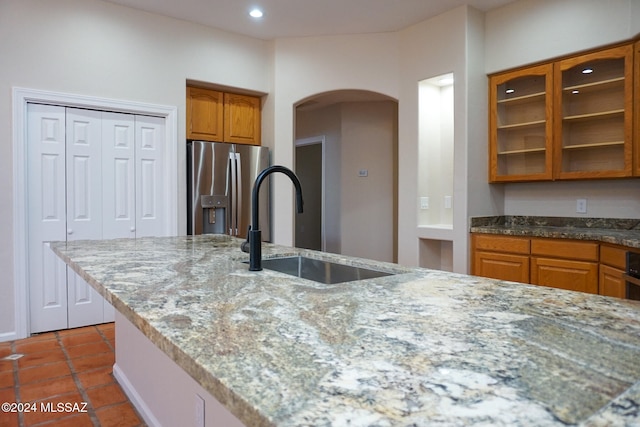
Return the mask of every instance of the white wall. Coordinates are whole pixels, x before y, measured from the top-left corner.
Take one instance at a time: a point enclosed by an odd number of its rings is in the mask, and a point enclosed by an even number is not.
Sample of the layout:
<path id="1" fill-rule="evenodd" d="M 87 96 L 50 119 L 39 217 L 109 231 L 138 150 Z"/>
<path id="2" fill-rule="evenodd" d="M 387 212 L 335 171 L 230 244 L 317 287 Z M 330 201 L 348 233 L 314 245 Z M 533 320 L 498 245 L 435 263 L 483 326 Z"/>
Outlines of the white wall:
<path id="1" fill-rule="evenodd" d="M 461 7 L 403 30 L 401 34 L 402 58 L 400 78 L 401 86 L 399 109 L 399 250 L 398 258 L 400 263 L 419 266 L 421 248 L 433 247 L 433 244 L 421 245 L 418 234 L 440 246 L 439 240 L 453 242 L 452 260 L 442 260 L 438 265 L 451 264 L 456 272 L 466 272 L 468 263 L 468 217 L 472 214 L 490 215 L 497 212 L 492 205 L 487 182 L 486 79 L 478 51 L 483 45 L 483 15 L 477 10 L 465 7 Z M 418 154 L 418 82 L 447 73 L 454 73 L 454 133 L 453 229 L 444 234 L 439 230 L 417 231 L 417 211 L 418 195 L 417 182 Z M 472 182 L 471 178 L 479 175 L 484 178 Z M 468 200 L 472 197 L 475 203 L 472 207 Z"/>
<path id="2" fill-rule="evenodd" d="M 612 43 L 630 39 L 640 33 L 640 0 L 522 0 L 490 12 L 486 13 L 486 33 L 485 68 L 488 73 L 494 72 L 598 47 Z M 496 185 L 496 191 L 504 191 L 504 215 L 535 215 L 546 216 L 640 218 L 640 181 L 631 179 L 621 180 L 504 184 Z M 586 198 L 588 202 L 587 214 L 576 214 L 576 198 Z"/>
<path id="3" fill-rule="evenodd" d="M 341 253 L 341 229 L 340 225 L 341 197 L 340 185 L 341 179 L 341 143 L 342 121 L 341 107 L 338 103 L 327 107 L 306 111 L 298 111 L 296 115 L 295 137 L 299 139 L 321 136 L 325 136 L 325 154 L 326 170 L 325 183 L 326 187 L 325 202 L 325 230 L 326 252 Z"/>
<path id="4" fill-rule="evenodd" d="M 271 91 L 271 51 L 268 43 L 250 38 L 238 36 L 182 21 L 146 13 L 96 0 L 0 0 L 0 148 L 0 232 L 5 242 L 0 248 L 0 270 L 3 274 L 0 284 L 0 336 L 11 336 L 15 329 L 13 251 L 13 189 L 14 171 L 12 159 L 12 87 L 20 87 L 172 106 L 178 106 L 178 140 L 185 140 L 185 83 L 187 79 L 201 80 L 266 93 Z M 179 214 L 179 230 L 185 230 L 184 194 L 185 156 L 182 151 L 177 160 L 180 183 L 176 208 Z M 264 139 L 267 146 L 273 143 L 268 132 Z"/>
<path id="5" fill-rule="evenodd" d="M 357 89 L 377 92 L 397 99 L 398 92 L 399 54 L 398 35 L 394 33 L 277 39 L 274 48 L 274 76 L 273 89 L 274 135 L 275 147 L 273 153 L 273 162 L 288 165 L 293 164 L 294 141 L 295 137 L 293 120 L 295 104 L 313 95 L 341 89 Z M 290 182 L 285 179 L 276 179 L 274 183 L 274 229 L 278 231 L 275 237 L 275 243 L 290 245 L 293 241 L 293 190 Z"/>
<path id="6" fill-rule="evenodd" d="M 390 262 L 394 262 L 395 225 L 395 176 L 397 163 L 395 149 L 397 144 L 396 103 L 391 101 L 382 102 L 352 102 L 342 104 L 341 183 L 341 254 Z M 366 169 L 369 174 L 365 177 L 358 176 L 361 169 Z"/>

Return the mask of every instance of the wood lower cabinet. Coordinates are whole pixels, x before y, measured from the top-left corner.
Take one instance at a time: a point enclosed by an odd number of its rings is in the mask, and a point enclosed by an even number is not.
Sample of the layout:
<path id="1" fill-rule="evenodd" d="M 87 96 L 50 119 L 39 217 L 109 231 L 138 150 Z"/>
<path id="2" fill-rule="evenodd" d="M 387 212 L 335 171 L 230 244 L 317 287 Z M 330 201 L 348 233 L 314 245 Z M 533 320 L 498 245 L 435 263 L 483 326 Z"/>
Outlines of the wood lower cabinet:
<path id="1" fill-rule="evenodd" d="M 617 269 L 606 265 L 600 265 L 599 276 L 599 294 L 609 296 L 621 298 L 625 298 L 626 294 L 626 283 L 624 277 L 623 279 L 624 270 Z"/>
<path id="2" fill-rule="evenodd" d="M 186 110 L 187 128 L 187 139 L 257 145 L 261 145 L 261 101 L 259 97 L 229 93 L 209 89 L 187 86 Z"/>
<path id="3" fill-rule="evenodd" d="M 598 264 L 593 262 L 575 261 L 564 259 L 560 259 L 537 257 L 531 257 L 531 283 L 538 285 L 570 290 L 598 294 Z"/>
<path id="4" fill-rule="evenodd" d="M 600 245 L 600 252 L 599 288 L 599 294 L 621 298 L 625 298 L 626 294 L 626 283 L 623 277 L 626 266 L 626 253 L 630 249 L 612 245 Z"/>
<path id="5" fill-rule="evenodd" d="M 529 264 L 529 239 L 514 237 L 482 235 L 474 234 L 472 236 L 474 251 L 472 262 L 472 274 L 480 276 L 493 278 L 503 280 L 529 283 L 529 274 L 530 269 Z"/>
<path id="6" fill-rule="evenodd" d="M 595 242 L 564 239 L 518 237 L 473 233 L 471 237 L 472 249 L 472 265 L 471 274 L 503 280 L 514 281 L 621 298 L 625 298 L 626 286 L 623 276 L 626 266 L 626 252 L 631 251 L 636 252 L 640 251 L 622 246 Z"/>
<path id="7" fill-rule="evenodd" d="M 562 239 L 543 239 L 537 238 L 531 240 L 531 283 L 544 286 L 598 294 L 598 260 L 599 256 L 597 243 L 578 241 L 570 241 Z"/>
<path id="8" fill-rule="evenodd" d="M 507 254 L 477 251 L 474 256 L 474 275 L 493 278 L 501 280 L 529 283 L 529 256 Z"/>

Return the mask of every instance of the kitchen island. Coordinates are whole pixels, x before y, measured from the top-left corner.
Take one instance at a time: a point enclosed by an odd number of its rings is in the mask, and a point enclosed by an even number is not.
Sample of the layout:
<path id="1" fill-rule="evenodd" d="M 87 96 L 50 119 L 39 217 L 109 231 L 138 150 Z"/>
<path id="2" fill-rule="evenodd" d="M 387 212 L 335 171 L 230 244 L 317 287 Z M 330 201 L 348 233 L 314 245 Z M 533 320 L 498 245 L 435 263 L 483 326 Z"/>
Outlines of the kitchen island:
<path id="1" fill-rule="evenodd" d="M 640 425 L 640 303 L 618 299 L 358 259 L 267 244 L 263 246 L 263 258 L 303 253 L 308 256 L 389 271 L 395 275 L 333 285 L 320 284 L 273 271 L 248 272 L 247 255 L 239 251 L 240 240 L 226 236 L 209 235 L 51 244 L 57 254 L 106 298 L 120 314 L 116 321 L 116 368 L 123 358 L 136 358 L 130 331 L 120 340 L 118 322 L 131 326 L 139 335 L 234 416 L 247 426 L 361 426 L 490 425 L 495 426 Z M 194 425 L 209 423 L 213 420 L 196 395 Z"/>

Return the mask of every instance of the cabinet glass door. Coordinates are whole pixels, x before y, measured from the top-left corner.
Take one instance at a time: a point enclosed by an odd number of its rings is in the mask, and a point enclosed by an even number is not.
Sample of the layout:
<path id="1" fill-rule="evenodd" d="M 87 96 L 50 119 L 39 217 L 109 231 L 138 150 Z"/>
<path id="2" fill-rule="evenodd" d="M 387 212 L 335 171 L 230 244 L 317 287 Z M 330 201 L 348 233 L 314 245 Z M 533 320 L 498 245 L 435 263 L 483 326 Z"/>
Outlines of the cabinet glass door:
<path id="1" fill-rule="evenodd" d="M 492 182 L 505 181 L 518 181 L 550 179 L 551 175 L 551 111 L 549 95 L 551 86 L 552 66 L 549 64 L 491 77 L 491 82 L 490 143 L 491 153 L 490 178 Z"/>
<path id="2" fill-rule="evenodd" d="M 632 51 L 631 46 L 625 46 L 565 60 L 560 62 L 555 72 L 559 83 L 559 89 L 556 93 L 556 107 L 557 126 L 555 130 L 557 174 L 558 178 L 590 178 L 631 176 L 631 89 Z"/>

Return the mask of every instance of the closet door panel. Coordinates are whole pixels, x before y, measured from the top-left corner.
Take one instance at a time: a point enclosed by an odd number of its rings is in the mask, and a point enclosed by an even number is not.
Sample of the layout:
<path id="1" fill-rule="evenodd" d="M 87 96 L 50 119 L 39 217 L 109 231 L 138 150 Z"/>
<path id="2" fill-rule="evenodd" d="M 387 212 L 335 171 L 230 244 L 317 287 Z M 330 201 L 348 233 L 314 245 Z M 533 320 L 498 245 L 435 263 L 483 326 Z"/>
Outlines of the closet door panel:
<path id="1" fill-rule="evenodd" d="M 107 239 L 116 238 L 135 237 L 135 120 L 133 115 L 117 113 L 105 113 L 103 114 L 102 129 L 102 165 L 103 177 L 102 181 L 103 197 L 103 238 Z"/>
<path id="2" fill-rule="evenodd" d="M 101 140 L 102 136 L 101 127 L 101 112 L 89 110 L 67 109 L 67 150 L 66 154 L 67 164 L 67 231 L 69 240 L 102 239 L 102 203 Z"/>
<path id="3" fill-rule="evenodd" d="M 28 239 L 28 283 L 30 299 L 30 316 L 31 332 L 38 332 L 66 328 L 67 322 L 66 266 L 52 251 L 47 242 L 66 240 L 65 193 L 65 109 L 61 107 L 35 104 L 27 104 L 27 167 Z"/>
<path id="4" fill-rule="evenodd" d="M 67 240 L 98 240 L 103 238 L 102 227 L 102 143 L 102 112 L 68 108 L 66 116 L 66 126 L 67 130 L 66 147 L 67 167 L 66 171 L 67 187 Z M 83 279 L 67 267 L 68 318 L 70 327 L 76 327 L 103 322 L 103 298 Z"/>
<path id="5" fill-rule="evenodd" d="M 165 185 L 164 162 L 164 148 L 165 144 L 164 119 L 155 117 L 141 116 L 136 116 L 136 237 L 166 235 L 165 218 L 166 218 L 163 193 Z"/>

